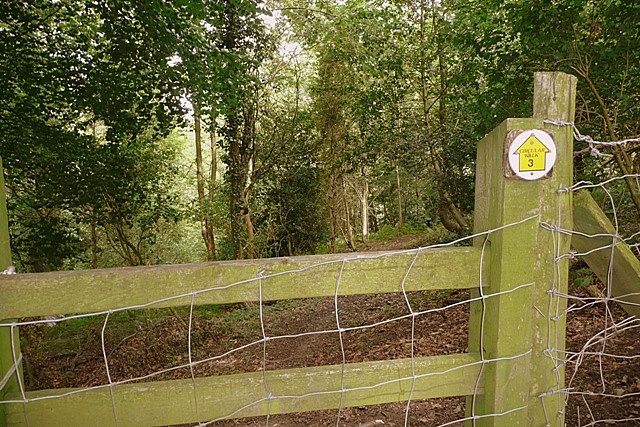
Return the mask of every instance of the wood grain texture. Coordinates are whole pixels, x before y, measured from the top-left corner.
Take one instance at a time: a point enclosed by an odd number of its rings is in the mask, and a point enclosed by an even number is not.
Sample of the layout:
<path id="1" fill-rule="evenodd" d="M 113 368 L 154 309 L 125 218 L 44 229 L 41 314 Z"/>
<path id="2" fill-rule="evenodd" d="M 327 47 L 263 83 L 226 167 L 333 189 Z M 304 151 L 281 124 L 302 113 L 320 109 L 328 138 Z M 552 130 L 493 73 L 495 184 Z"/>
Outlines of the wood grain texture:
<path id="1" fill-rule="evenodd" d="M 74 389 L 47 390 L 28 393 L 27 397 L 34 400 L 24 405 L 20 402 L 6 405 L 8 426 L 70 427 L 81 426 L 114 426 L 117 422 L 120 427 L 130 426 L 135 427 L 191 423 L 227 417 L 234 418 L 327 409 L 341 407 L 351 407 L 409 400 L 412 387 L 412 366 L 417 377 L 411 399 L 420 399 L 473 394 L 481 366 L 478 354 L 456 354 L 423 358 L 394 360 L 303 368 L 266 372 L 266 379 L 271 396 L 269 400 L 262 372 L 238 374 L 218 377 L 196 378 L 195 383 L 191 379 L 121 385 L 81 391 Z M 347 391 L 341 393 L 341 382 Z M 114 414 L 111 391 L 116 409 Z M 20 394 L 14 396 L 20 401 Z"/>
<path id="2" fill-rule="evenodd" d="M 392 255 L 381 253 L 323 255 L 239 261 L 229 261 L 194 264 L 120 268 L 0 276 L 0 312 L 6 318 L 39 316 L 54 314 L 89 313 L 150 304 L 155 308 L 187 305 L 191 304 L 191 294 L 195 293 L 194 304 L 222 304 L 260 300 L 260 287 L 259 272 L 263 271 L 262 296 L 263 301 L 299 298 L 335 296 L 337 286 L 340 295 L 398 292 L 402 291 L 402 280 L 406 273 L 405 287 L 407 291 L 434 289 L 465 289 L 478 287 L 480 250 L 470 247 L 424 249 L 416 256 L 416 251 L 408 251 Z"/>

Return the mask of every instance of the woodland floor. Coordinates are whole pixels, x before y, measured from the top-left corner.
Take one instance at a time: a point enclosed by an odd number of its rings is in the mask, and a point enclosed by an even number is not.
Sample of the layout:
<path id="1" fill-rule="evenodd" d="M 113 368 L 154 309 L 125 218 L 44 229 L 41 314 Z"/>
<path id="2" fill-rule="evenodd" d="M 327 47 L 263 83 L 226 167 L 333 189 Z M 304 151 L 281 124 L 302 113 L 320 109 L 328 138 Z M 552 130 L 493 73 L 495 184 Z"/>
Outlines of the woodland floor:
<path id="1" fill-rule="evenodd" d="M 63 323 L 53 328 L 41 325 L 20 328 L 26 359 L 25 379 L 30 389 L 41 389 L 86 386 L 108 383 L 100 340 L 104 317 Z M 187 333 L 188 311 L 147 311 L 138 314 L 130 313 L 111 320 L 105 333 L 111 377 L 113 381 L 136 377 L 183 364 L 188 360 Z M 586 356 L 571 384 L 574 390 L 609 394 L 613 397 L 571 395 L 568 402 L 566 426 L 584 426 L 595 421 L 640 416 L 640 397 L 617 397 L 631 393 L 640 393 L 640 365 L 635 359 Z M 258 305 L 239 304 L 220 308 L 202 307 L 195 310 L 192 328 L 192 356 L 196 358 L 222 353 L 262 338 Z M 416 357 L 467 352 L 468 305 L 462 304 L 439 312 L 417 317 L 414 340 Z M 411 320 L 402 320 L 342 335 L 347 363 L 411 357 Z M 333 298 L 280 302 L 264 306 L 265 331 L 270 336 L 336 329 L 334 303 Z M 334 426 L 340 416 L 339 426 L 405 426 L 406 402 L 338 410 L 270 416 L 268 426 Z M 330 333 L 269 341 L 266 352 L 266 369 L 281 369 L 342 363 L 338 333 Z M 340 324 L 348 327 L 376 323 L 408 312 L 404 296 L 387 294 L 339 298 Z M 567 350 L 578 351 L 607 325 L 627 317 L 619 305 L 609 304 L 609 314 L 601 303 L 570 312 L 567 325 Z M 411 402 L 408 421 L 409 426 L 437 426 L 465 417 L 465 398 L 447 398 Z M 261 371 L 263 367 L 263 349 L 261 343 L 195 369 L 198 376 Z M 419 292 L 409 295 L 414 311 L 440 307 L 469 298 L 466 292 Z M 640 347 L 637 333 L 632 329 L 612 335 L 606 342 L 606 353 L 639 357 Z M 221 421 L 211 424 L 216 427 L 239 426 L 261 427 L 266 425 L 265 418 Z M 153 379 L 189 378 L 188 369 L 180 369 Z M 588 298 L 587 287 L 571 286 L 570 293 Z M 406 248 L 411 240 L 394 242 L 394 249 Z M 567 370 L 568 380 L 574 374 L 570 366 Z M 616 426 L 639 425 L 629 421 Z M 372 245 L 373 250 L 383 249 L 377 245 Z"/>

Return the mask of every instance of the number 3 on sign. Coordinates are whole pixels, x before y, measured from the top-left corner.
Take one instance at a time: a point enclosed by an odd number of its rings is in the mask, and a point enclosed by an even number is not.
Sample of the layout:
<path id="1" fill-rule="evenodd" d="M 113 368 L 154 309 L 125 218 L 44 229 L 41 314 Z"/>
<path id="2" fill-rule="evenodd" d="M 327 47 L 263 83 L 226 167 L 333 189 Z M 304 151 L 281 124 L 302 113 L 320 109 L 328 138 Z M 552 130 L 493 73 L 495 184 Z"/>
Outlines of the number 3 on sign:
<path id="1" fill-rule="evenodd" d="M 513 172 L 519 177 L 526 180 L 536 180 L 545 177 L 555 163 L 556 157 L 556 147 L 552 137 L 543 130 L 535 129 L 524 131 L 517 136 L 509 146 L 508 156 L 509 164 Z"/>

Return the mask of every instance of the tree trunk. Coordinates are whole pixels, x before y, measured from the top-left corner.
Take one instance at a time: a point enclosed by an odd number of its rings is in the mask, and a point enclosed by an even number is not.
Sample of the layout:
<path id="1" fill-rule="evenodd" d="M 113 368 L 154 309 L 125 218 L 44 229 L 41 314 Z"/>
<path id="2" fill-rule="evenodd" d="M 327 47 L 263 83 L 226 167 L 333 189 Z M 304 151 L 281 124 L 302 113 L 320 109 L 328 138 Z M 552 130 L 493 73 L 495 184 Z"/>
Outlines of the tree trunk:
<path id="1" fill-rule="evenodd" d="M 211 117 L 210 132 L 210 145 L 211 157 L 209 171 L 208 202 L 208 206 L 205 225 L 206 231 L 206 238 L 207 248 L 212 255 L 212 260 L 216 260 L 216 248 L 213 223 L 213 214 L 211 210 L 214 203 L 214 196 L 217 185 L 217 136 L 215 124 L 215 119 Z"/>
<path id="2" fill-rule="evenodd" d="M 209 211 L 210 209 L 209 199 L 206 195 L 203 167 L 201 128 L 201 122 L 199 112 L 195 108 L 194 117 L 194 129 L 195 137 L 196 159 L 197 187 L 201 232 L 207 251 L 207 259 L 211 261 L 216 259 L 216 252 L 213 228 L 211 224 Z M 215 139 L 212 132 L 212 146 Z M 210 196 L 212 193 L 212 187 L 209 188 Z M 212 165 L 216 160 L 212 158 Z M 215 152 L 214 147 L 211 152 Z"/>
<path id="3" fill-rule="evenodd" d="M 247 235 L 247 255 L 249 259 L 253 259 L 257 257 L 254 239 L 254 228 L 251 219 L 251 213 L 249 201 L 250 192 L 253 185 L 254 173 L 255 124 L 256 120 L 257 107 L 255 103 L 257 99 L 257 94 L 253 94 L 256 96 L 252 99 L 246 99 L 243 108 L 243 118 L 242 147 L 241 155 L 244 187 L 242 192 L 244 223 Z"/>
<path id="4" fill-rule="evenodd" d="M 337 198 L 335 192 L 336 184 L 335 182 L 337 178 L 335 173 L 332 173 L 329 180 L 328 197 L 329 234 L 330 246 L 330 252 L 334 254 L 337 250 L 336 242 L 337 238 L 337 232 L 338 226 L 336 214 L 337 210 L 336 208 L 337 202 Z"/>
<path id="5" fill-rule="evenodd" d="M 254 152 L 256 111 L 255 98 L 248 98 L 254 94 L 249 94 L 243 98 L 243 107 L 238 107 L 235 112 L 227 117 L 226 135 L 229 146 L 229 165 L 231 231 L 235 254 L 237 259 L 244 259 L 244 242 L 247 238 L 247 255 L 251 258 L 256 256 L 254 244 L 254 232 L 250 216 L 249 201 L 250 190 L 253 184 L 253 160 Z"/>
<path id="6" fill-rule="evenodd" d="M 249 206 L 249 193 L 248 189 L 244 192 L 243 203 L 243 209 L 244 215 L 245 225 L 247 232 L 247 255 L 249 259 L 256 259 L 257 255 L 254 242 L 255 236 L 255 231 L 252 223 Z"/>
<path id="7" fill-rule="evenodd" d="M 332 51 L 325 51 L 319 59 L 319 84 L 322 89 L 322 95 L 318 100 L 318 115 L 321 122 L 321 132 L 324 145 L 326 149 L 322 151 L 322 161 L 325 166 L 326 173 L 323 177 L 326 186 L 330 249 L 332 253 L 337 252 L 336 242 L 340 235 L 344 235 L 342 228 L 342 222 L 343 202 L 341 198 L 344 192 L 341 186 L 344 174 L 342 155 L 345 149 L 344 135 L 345 131 L 345 126 L 341 101 L 344 97 L 344 93 L 340 89 L 343 77 L 340 62 Z"/>
<path id="8" fill-rule="evenodd" d="M 225 98 L 229 112 L 226 115 L 225 135 L 228 146 L 228 171 L 230 191 L 229 200 L 229 207 L 231 238 L 236 259 L 244 258 L 243 242 L 245 217 L 247 208 L 244 203 L 244 196 L 246 188 L 247 172 L 247 163 L 252 155 L 250 148 L 246 146 L 247 141 L 252 140 L 253 135 L 247 136 L 246 108 L 251 108 L 253 94 L 245 87 L 231 88 Z M 242 32 L 241 28 L 242 24 L 238 14 L 237 5 L 233 2 L 224 2 L 224 48 L 233 53 L 239 47 L 237 42 Z"/>
<path id="9" fill-rule="evenodd" d="M 229 174 L 230 194 L 229 198 L 231 235 L 236 259 L 243 259 L 244 257 L 242 236 L 243 232 L 244 206 L 243 206 L 244 178 L 244 174 L 242 170 L 240 139 L 238 118 L 236 114 L 230 114 L 227 119 L 229 151 Z"/>
<path id="10" fill-rule="evenodd" d="M 96 222 L 94 218 L 91 218 L 91 224 L 90 222 L 91 232 L 91 265 L 93 269 L 98 269 L 98 261 L 97 257 L 98 249 L 97 237 Z"/>
<path id="11" fill-rule="evenodd" d="M 355 239 L 353 229 L 351 222 L 352 214 L 352 208 L 350 204 L 346 184 L 343 177 L 342 182 L 342 194 L 344 206 L 344 210 L 346 218 L 345 220 L 346 234 L 346 238 L 345 238 L 347 245 L 350 249 L 355 250 Z"/>
<path id="12" fill-rule="evenodd" d="M 401 229 L 403 225 L 403 210 L 402 205 L 401 184 L 399 168 L 399 164 L 397 160 L 396 161 L 395 167 L 396 177 L 397 190 L 398 206 L 398 221 L 397 225 L 398 229 Z"/>
<path id="13" fill-rule="evenodd" d="M 446 66 L 441 43 L 437 37 L 439 29 L 437 15 L 437 4 L 436 0 L 431 0 L 432 31 L 437 40 L 436 44 L 439 76 L 440 83 L 438 93 L 434 101 L 430 103 L 428 97 L 429 91 L 427 85 L 427 60 L 423 49 L 420 64 L 420 74 L 423 115 L 423 120 L 426 130 L 430 130 L 430 123 L 429 116 L 431 108 L 438 102 L 438 132 L 446 128 L 446 96 L 447 92 L 446 75 Z M 439 216 L 442 223 L 449 231 L 458 232 L 470 227 L 460 210 L 453 201 L 444 178 L 444 171 L 434 143 L 429 146 L 429 151 L 435 174 L 437 191 L 439 198 Z M 426 5 L 424 0 L 420 3 L 420 36 L 421 44 L 425 43 L 426 39 L 425 11 Z"/>
<path id="14" fill-rule="evenodd" d="M 363 174 L 363 181 L 362 194 L 360 199 L 361 203 L 361 222 L 362 226 L 361 230 L 362 234 L 362 241 L 365 242 L 369 239 L 369 220 L 368 197 L 368 193 L 369 189 L 366 175 Z"/>
<path id="15" fill-rule="evenodd" d="M 440 198 L 439 207 L 440 205 L 439 215 L 442 223 L 448 231 L 459 232 L 469 227 L 469 225 L 459 208 L 457 207 L 452 199 L 447 187 L 446 183 L 443 182 L 444 172 L 438 158 L 432 152 L 432 158 L 437 177 L 439 200 Z"/>
<path id="16" fill-rule="evenodd" d="M 460 232 L 463 230 L 458 223 L 454 221 L 449 218 L 449 211 L 445 205 L 441 204 L 439 208 L 439 218 L 444 227 L 448 230 L 454 232 Z"/>

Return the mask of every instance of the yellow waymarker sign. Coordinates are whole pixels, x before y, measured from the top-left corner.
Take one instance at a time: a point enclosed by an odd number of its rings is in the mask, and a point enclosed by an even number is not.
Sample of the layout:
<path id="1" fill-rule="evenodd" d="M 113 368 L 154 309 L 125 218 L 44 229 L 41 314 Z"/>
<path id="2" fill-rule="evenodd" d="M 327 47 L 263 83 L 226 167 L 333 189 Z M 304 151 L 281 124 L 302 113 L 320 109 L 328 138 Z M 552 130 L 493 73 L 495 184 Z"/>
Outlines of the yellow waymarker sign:
<path id="1" fill-rule="evenodd" d="M 517 148 L 513 154 L 519 155 L 519 172 L 540 171 L 544 171 L 546 168 L 546 154 L 550 152 L 549 148 L 545 145 L 532 133 L 525 141 L 524 143 Z"/>
<path id="2" fill-rule="evenodd" d="M 557 154 L 556 146 L 553 138 L 553 134 L 541 129 L 531 129 L 514 134 L 505 141 L 508 145 L 507 150 L 509 167 L 511 172 L 505 169 L 506 176 L 510 178 L 518 178 L 526 180 L 535 180 L 549 177 L 556 160 Z"/>

